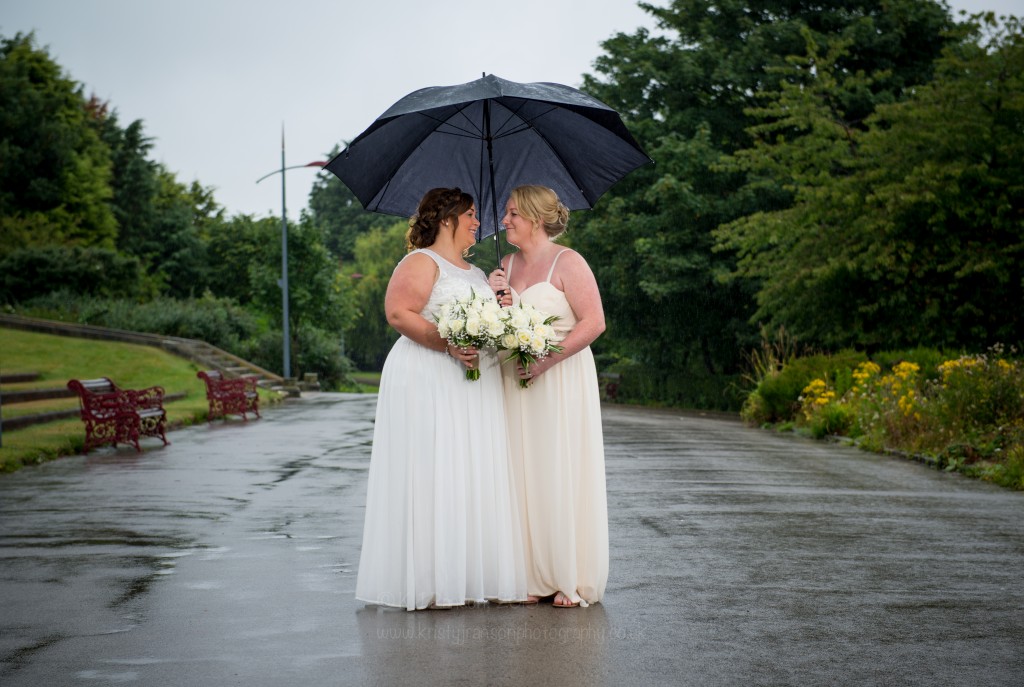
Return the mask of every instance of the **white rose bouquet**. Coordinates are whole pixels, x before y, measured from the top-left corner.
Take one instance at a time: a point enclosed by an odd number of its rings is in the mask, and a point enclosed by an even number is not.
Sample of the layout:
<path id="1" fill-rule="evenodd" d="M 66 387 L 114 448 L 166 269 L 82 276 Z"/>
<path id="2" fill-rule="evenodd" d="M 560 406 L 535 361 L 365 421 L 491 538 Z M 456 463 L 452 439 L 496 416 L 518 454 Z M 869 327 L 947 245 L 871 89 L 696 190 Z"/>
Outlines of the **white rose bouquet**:
<path id="1" fill-rule="evenodd" d="M 552 342 L 555 332 L 551 324 L 559 318 L 545 313 L 528 304 L 522 303 L 501 309 L 500 320 L 503 325 L 503 332 L 498 338 L 496 344 L 499 349 L 512 351 L 505 362 L 515 361 L 528 371 L 530 365 L 545 357 L 551 352 L 561 352 L 564 348 Z M 528 387 L 529 381 L 521 378 L 518 383 L 522 389 Z"/>
<path id="2" fill-rule="evenodd" d="M 486 347 L 496 347 L 498 338 L 505 332 L 505 325 L 500 321 L 501 307 L 492 294 L 478 294 L 472 289 L 469 296 L 454 299 L 442 307 L 437 316 L 438 334 L 452 345 L 464 348 L 472 346 L 478 349 Z M 479 368 L 466 369 L 466 379 L 473 382 L 481 377 Z"/>

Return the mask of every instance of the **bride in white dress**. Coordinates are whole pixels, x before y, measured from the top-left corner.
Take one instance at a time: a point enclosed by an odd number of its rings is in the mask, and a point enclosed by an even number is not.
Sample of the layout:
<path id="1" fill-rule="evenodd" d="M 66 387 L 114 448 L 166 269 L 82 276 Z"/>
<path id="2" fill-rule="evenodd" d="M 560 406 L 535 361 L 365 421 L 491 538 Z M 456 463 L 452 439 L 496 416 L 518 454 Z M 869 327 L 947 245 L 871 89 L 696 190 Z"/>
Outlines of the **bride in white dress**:
<path id="1" fill-rule="evenodd" d="M 454 347 L 438 336 L 435 315 L 451 298 L 490 291 L 484 272 L 463 260 L 464 252 L 474 244 L 478 222 L 472 198 L 458 189 L 435 189 L 424 195 L 407 237 L 412 251 L 393 270 L 384 305 L 388 321 L 401 335 L 389 354 L 382 371 L 368 484 L 365 524 L 355 598 L 363 601 L 413 610 L 487 601 L 512 602 L 526 599 L 526 578 L 519 517 L 509 461 L 500 365 L 496 352 Z M 480 380 L 467 381 L 464 369 L 476 365 L 481 370 Z"/>

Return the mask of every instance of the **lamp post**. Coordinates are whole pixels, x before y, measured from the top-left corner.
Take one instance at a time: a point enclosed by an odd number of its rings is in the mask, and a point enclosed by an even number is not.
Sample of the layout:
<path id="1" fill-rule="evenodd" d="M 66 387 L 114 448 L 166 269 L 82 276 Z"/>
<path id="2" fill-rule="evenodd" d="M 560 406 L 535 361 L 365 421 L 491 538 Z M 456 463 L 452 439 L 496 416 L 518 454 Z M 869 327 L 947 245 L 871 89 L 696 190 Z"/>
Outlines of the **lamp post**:
<path id="1" fill-rule="evenodd" d="M 288 275 L 287 229 L 285 171 L 292 169 L 311 167 L 323 168 L 327 161 L 315 161 L 303 165 L 285 166 L 285 144 L 284 127 L 282 123 L 281 152 L 281 168 L 265 175 L 256 181 L 256 184 L 275 174 L 281 174 L 282 210 L 282 276 L 278 283 L 282 291 L 283 327 L 283 377 L 287 379 L 291 377 L 290 354 L 289 294 Z"/>

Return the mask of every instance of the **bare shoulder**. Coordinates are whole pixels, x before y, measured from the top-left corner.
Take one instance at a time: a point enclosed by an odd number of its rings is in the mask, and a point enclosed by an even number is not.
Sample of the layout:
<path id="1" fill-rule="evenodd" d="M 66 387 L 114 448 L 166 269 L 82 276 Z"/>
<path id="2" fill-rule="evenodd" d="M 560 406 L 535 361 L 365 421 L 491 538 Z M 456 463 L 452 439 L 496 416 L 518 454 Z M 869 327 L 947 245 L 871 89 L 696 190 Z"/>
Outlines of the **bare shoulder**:
<path id="1" fill-rule="evenodd" d="M 561 274 L 570 273 L 568 274 L 587 273 L 591 272 L 589 265 L 580 253 L 570 248 L 565 248 L 557 259 L 556 271 Z"/>
<path id="2" fill-rule="evenodd" d="M 425 253 L 414 253 L 406 255 L 397 265 L 394 272 L 402 271 L 419 272 L 431 272 L 437 269 L 436 263 L 430 256 Z"/>
<path id="3" fill-rule="evenodd" d="M 556 287 L 565 292 L 574 291 L 578 289 L 596 288 L 596 283 L 594 275 L 589 265 L 582 255 L 572 249 L 567 249 L 559 255 L 555 265 L 555 269 L 552 275 L 551 281 Z"/>
<path id="4" fill-rule="evenodd" d="M 407 256 L 396 266 L 392 275 L 392 281 L 401 283 L 416 282 L 424 282 L 431 285 L 435 280 L 439 272 L 438 266 L 429 255 L 422 253 L 414 253 Z"/>

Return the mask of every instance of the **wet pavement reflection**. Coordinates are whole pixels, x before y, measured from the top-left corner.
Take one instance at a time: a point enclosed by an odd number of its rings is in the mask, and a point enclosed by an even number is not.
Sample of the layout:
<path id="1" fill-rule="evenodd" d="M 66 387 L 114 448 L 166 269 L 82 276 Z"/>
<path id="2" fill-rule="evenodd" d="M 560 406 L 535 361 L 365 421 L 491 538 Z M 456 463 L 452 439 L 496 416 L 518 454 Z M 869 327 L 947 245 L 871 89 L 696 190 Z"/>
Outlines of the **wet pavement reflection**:
<path id="1" fill-rule="evenodd" d="M 1019 684 L 1024 671 L 1024 495 L 887 457 L 749 428 L 730 418 L 616 406 L 605 407 L 612 566 L 606 602 L 583 609 L 489 605 L 413 614 L 354 601 L 375 396 L 314 394 L 267 411 L 263 420 L 198 426 L 175 432 L 172 446 L 147 445 L 145 453 L 107 449 L 0 476 L 0 685 L 262 685 L 525 684 L 604 685 Z"/>

